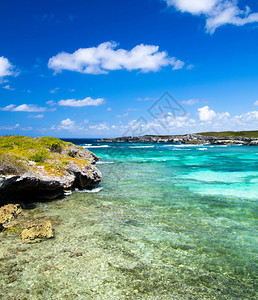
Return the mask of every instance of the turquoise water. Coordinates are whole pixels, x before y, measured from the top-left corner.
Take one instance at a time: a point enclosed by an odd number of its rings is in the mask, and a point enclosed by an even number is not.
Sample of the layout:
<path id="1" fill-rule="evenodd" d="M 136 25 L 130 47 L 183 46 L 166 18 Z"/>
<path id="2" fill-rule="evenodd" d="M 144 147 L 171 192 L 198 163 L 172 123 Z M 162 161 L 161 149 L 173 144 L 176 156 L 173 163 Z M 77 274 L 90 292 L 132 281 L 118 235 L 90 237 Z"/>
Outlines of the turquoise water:
<path id="1" fill-rule="evenodd" d="M 36 245 L 22 245 L 15 234 L 7 234 L 2 240 L 0 262 L 4 271 L 0 278 L 0 295 L 4 295 L 8 299 L 17 294 L 26 299 L 201 299 L 256 299 L 257 251 L 258 148 L 245 146 L 174 145 L 166 144 L 99 143 L 92 141 L 79 141 L 79 143 L 101 157 L 98 167 L 103 173 L 102 189 L 97 193 L 79 192 L 57 201 L 37 205 L 33 212 L 36 217 L 52 218 L 56 232 L 56 238 Z"/>

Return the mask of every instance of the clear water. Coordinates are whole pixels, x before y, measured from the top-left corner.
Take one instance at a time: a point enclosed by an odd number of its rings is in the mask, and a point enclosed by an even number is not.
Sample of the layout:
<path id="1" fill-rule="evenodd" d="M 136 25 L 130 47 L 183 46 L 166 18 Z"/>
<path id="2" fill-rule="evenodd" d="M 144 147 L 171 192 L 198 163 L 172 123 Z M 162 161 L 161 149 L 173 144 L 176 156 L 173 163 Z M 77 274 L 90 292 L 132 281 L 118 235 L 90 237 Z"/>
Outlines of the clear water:
<path id="1" fill-rule="evenodd" d="M 102 189 L 97 193 L 75 193 L 60 200 L 38 204 L 33 210 L 25 211 L 24 215 L 47 218 L 52 220 L 56 233 L 56 238 L 38 244 L 22 245 L 16 232 L 1 234 L 0 255 L 1 272 L 0 277 L 0 298 L 7 299 L 46 299 L 256 299 L 257 257 L 258 147 L 230 146 L 148 144 L 102 143 L 86 140 L 75 141 L 102 157 L 98 165 L 103 174 Z"/>

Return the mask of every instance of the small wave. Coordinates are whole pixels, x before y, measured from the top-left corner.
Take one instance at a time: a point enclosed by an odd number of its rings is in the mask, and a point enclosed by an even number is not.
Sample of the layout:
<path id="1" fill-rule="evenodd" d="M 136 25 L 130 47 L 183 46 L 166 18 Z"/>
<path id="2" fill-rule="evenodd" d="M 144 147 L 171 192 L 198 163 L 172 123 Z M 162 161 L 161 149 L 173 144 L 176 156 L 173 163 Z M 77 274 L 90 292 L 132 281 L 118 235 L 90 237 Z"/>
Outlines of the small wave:
<path id="1" fill-rule="evenodd" d="M 181 148 L 186 147 L 198 147 L 201 145 L 199 144 L 183 144 L 181 145 L 174 145 L 174 147 L 179 148 L 180 148 L 183 147 Z"/>
<path id="2" fill-rule="evenodd" d="M 93 146 L 83 146 L 83 148 L 107 148 L 110 146 L 108 145 L 103 145 L 95 146 L 91 145 Z"/>
<path id="3" fill-rule="evenodd" d="M 65 194 L 63 195 L 68 196 L 72 194 L 72 191 L 68 191 L 63 193 Z"/>
<path id="4" fill-rule="evenodd" d="M 93 145 L 91 144 L 82 144 L 84 145 L 80 145 L 85 148 L 85 147 L 89 147 Z"/>
<path id="5" fill-rule="evenodd" d="M 98 161 L 100 162 L 96 162 L 96 164 L 112 164 L 115 162 L 111 161 L 110 162 L 108 161 Z"/>
<path id="6" fill-rule="evenodd" d="M 202 151 L 209 150 L 207 148 L 199 148 L 198 150 Z"/>
<path id="7" fill-rule="evenodd" d="M 98 188 L 94 188 L 89 190 L 85 189 L 83 190 L 79 190 L 76 192 L 83 193 L 96 193 L 100 192 L 103 188 L 104 187 L 96 187 Z"/>
<path id="8" fill-rule="evenodd" d="M 154 144 L 153 146 L 129 146 L 129 148 L 154 148 Z"/>

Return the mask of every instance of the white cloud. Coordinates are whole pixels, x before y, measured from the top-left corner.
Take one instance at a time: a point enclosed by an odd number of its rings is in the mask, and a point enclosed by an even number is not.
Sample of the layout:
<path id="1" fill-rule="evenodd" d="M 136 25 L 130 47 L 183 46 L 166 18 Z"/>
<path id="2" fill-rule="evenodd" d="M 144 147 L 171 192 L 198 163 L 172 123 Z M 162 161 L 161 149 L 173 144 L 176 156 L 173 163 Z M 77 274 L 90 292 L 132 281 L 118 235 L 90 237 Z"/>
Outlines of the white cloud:
<path id="1" fill-rule="evenodd" d="M 77 107 L 94 106 L 98 106 L 104 103 L 104 99 L 102 98 L 93 99 L 90 97 L 86 97 L 86 98 L 82 100 L 70 99 L 64 100 L 60 100 L 58 103 L 59 106 L 64 106 Z"/>
<path id="2" fill-rule="evenodd" d="M 14 66 L 10 63 L 8 59 L 2 56 L 0 58 L 0 79 L 1 77 L 10 76 L 15 76 L 17 74 L 14 70 Z"/>
<path id="3" fill-rule="evenodd" d="M 75 121 L 73 121 L 69 118 L 66 119 L 61 121 L 61 123 L 59 127 L 58 128 L 59 130 L 66 129 L 64 130 L 69 130 L 73 129 L 75 125 Z"/>
<path id="4" fill-rule="evenodd" d="M 95 125 L 91 125 L 90 124 L 89 129 L 94 129 L 99 131 L 104 130 L 110 130 L 110 128 L 107 122 L 101 122 L 103 123 L 99 123 Z"/>
<path id="5" fill-rule="evenodd" d="M 240 123 L 252 122 L 253 121 L 258 121 L 258 111 L 254 111 L 250 112 L 240 115 L 235 116 L 234 119 Z"/>
<path id="6" fill-rule="evenodd" d="M 125 118 L 129 116 L 129 113 L 127 113 L 120 115 L 116 115 L 117 118 Z"/>
<path id="7" fill-rule="evenodd" d="M 7 125 L 3 126 L 0 126 L 0 129 L 3 130 L 12 130 L 20 127 L 20 124 L 16 124 L 13 126 L 5 126 Z"/>
<path id="8" fill-rule="evenodd" d="M 258 100 L 256 100 L 253 104 L 253 105 L 258 106 Z"/>
<path id="9" fill-rule="evenodd" d="M 53 100 L 50 100 L 45 103 L 50 106 L 55 106 L 56 104 L 57 103 Z"/>
<path id="10" fill-rule="evenodd" d="M 143 98 L 138 98 L 135 100 L 140 101 L 148 101 L 157 100 L 153 97 L 145 97 Z"/>
<path id="11" fill-rule="evenodd" d="M 217 113 L 217 116 L 218 120 L 225 120 L 229 119 L 230 115 L 228 112 L 225 112 L 221 113 Z"/>
<path id="12" fill-rule="evenodd" d="M 15 88 L 11 88 L 11 87 L 8 83 L 8 85 L 3 86 L 4 89 L 11 90 L 11 91 L 15 90 Z"/>
<path id="13" fill-rule="evenodd" d="M 174 57 L 169 57 L 166 51 L 159 51 L 159 46 L 140 44 L 130 50 L 120 49 L 116 49 L 117 44 L 113 42 L 105 42 L 96 47 L 85 48 L 81 48 L 71 54 L 64 52 L 58 54 L 49 59 L 48 67 L 57 73 L 66 70 L 74 71 L 86 74 L 105 74 L 113 70 L 118 70 L 125 69 L 130 71 L 133 70 L 139 70 L 143 72 L 155 72 L 159 71 L 161 67 L 172 66 L 173 70 L 179 69 L 183 68 L 184 63 Z"/>
<path id="14" fill-rule="evenodd" d="M 182 12 L 186 12 L 190 13 L 194 15 L 199 15 L 203 14 L 206 18 L 206 32 L 213 34 L 218 27 L 227 24 L 232 24 L 238 26 L 242 26 L 248 23 L 258 22 L 258 13 L 251 13 L 251 9 L 247 6 L 246 6 L 245 10 L 241 10 L 238 6 L 238 0 L 165 0 L 168 6 L 174 6 L 178 10 Z"/>
<path id="15" fill-rule="evenodd" d="M 185 105 L 191 106 L 198 103 L 202 102 L 206 102 L 206 100 L 192 99 L 188 99 L 190 100 L 184 100 L 180 102 Z"/>
<path id="16" fill-rule="evenodd" d="M 50 90 L 49 93 L 53 94 L 58 93 L 56 92 L 60 89 L 57 87 L 55 88 Z"/>
<path id="17" fill-rule="evenodd" d="M 142 109 L 138 108 L 128 108 L 125 110 L 130 111 L 140 111 Z"/>
<path id="18" fill-rule="evenodd" d="M 59 130 L 57 131 L 63 130 L 67 130 L 72 132 L 76 132 L 83 131 L 83 132 L 87 131 L 87 128 L 84 126 L 89 123 L 89 120 L 86 119 L 81 122 L 77 124 L 76 121 L 74 121 L 69 118 L 62 120 L 59 125 L 52 125 L 50 129 L 53 130 Z"/>
<path id="19" fill-rule="evenodd" d="M 217 115 L 214 111 L 207 106 L 205 106 L 203 107 L 198 109 L 199 113 L 198 112 L 200 121 L 203 121 L 208 122 L 215 118 Z"/>
<path id="20" fill-rule="evenodd" d="M 28 118 L 33 119 L 40 119 L 44 118 L 44 115 L 40 114 L 36 115 L 28 115 Z"/>
<path id="21" fill-rule="evenodd" d="M 108 111 L 112 111 L 112 108 L 108 107 L 110 108 L 105 109 Z"/>
<path id="22" fill-rule="evenodd" d="M 32 104 L 24 104 L 17 106 L 13 104 L 11 104 L 2 108 L 0 108 L 0 110 L 4 111 L 21 112 L 42 112 L 46 111 L 46 108 L 44 107 L 40 107 L 36 105 Z"/>

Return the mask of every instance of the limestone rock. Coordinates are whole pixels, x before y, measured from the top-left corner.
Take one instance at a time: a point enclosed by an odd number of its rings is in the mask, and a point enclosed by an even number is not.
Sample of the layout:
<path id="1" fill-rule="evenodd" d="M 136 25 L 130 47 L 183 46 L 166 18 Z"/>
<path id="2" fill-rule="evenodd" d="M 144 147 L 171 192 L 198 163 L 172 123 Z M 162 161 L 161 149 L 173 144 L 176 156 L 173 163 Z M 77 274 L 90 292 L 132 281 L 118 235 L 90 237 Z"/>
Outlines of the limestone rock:
<path id="1" fill-rule="evenodd" d="M 40 242 L 46 239 L 52 238 L 54 237 L 54 233 L 51 222 L 47 220 L 48 221 L 43 221 L 31 223 L 27 226 L 27 228 L 22 231 L 20 235 L 21 238 L 23 243 L 35 243 Z"/>
<path id="2" fill-rule="evenodd" d="M 10 204 L 0 207 L 0 230 L 4 228 L 4 224 L 11 221 L 17 217 L 21 212 L 22 210 L 19 204 Z"/>

